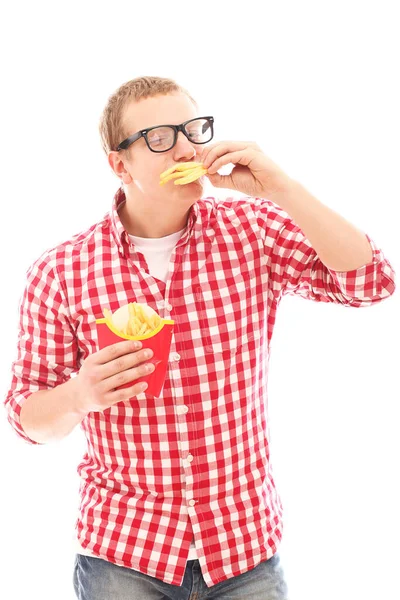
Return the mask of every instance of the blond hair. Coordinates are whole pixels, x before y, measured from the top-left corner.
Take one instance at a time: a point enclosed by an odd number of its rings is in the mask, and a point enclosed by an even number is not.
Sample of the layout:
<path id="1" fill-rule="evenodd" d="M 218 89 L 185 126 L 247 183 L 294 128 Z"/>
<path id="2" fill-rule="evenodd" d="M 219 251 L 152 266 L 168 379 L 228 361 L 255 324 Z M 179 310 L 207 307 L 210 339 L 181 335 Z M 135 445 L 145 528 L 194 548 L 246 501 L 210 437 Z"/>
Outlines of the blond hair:
<path id="1" fill-rule="evenodd" d="M 196 108 L 198 108 L 197 102 L 191 96 L 187 90 L 171 79 L 158 77 L 144 76 L 129 81 L 122 85 L 110 96 L 101 116 L 99 125 L 99 129 L 103 148 L 106 154 L 113 150 L 116 150 L 120 142 L 133 132 L 123 131 L 122 118 L 126 106 L 131 102 L 159 95 L 166 95 L 176 93 L 181 93 L 186 94 L 193 103 Z"/>

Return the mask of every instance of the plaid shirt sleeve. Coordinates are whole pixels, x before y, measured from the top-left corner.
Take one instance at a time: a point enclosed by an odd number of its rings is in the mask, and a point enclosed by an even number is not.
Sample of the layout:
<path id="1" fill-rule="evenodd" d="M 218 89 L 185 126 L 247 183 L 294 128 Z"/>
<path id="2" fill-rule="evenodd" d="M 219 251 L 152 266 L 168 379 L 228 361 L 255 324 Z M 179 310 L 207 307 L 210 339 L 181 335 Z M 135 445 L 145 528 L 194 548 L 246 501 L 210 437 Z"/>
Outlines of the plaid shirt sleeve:
<path id="1" fill-rule="evenodd" d="M 395 273 L 391 265 L 371 238 L 366 234 L 373 253 L 373 258 L 371 262 L 356 269 L 343 272 L 335 271 L 324 265 L 301 230 L 285 212 L 269 200 L 262 200 L 256 203 L 257 224 L 262 227 L 272 289 L 277 299 L 286 294 L 295 294 L 319 302 L 331 302 L 353 307 L 364 307 L 380 301 L 392 295 L 395 289 Z"/>
<path id="2" fill-rule="evenodd" d="M 27 283 L 20 302 L 19 313 L 19 326 L 17 356 L 12 365 L 12 378 L 11 385 L 5 400 L 8 419 L 17 434 L 30 444 L 39 444 L 27 436 L 21 425 L 20 415 L 23 402 L 34 392 L 52 388 L 67 381 L 73 372 L 77 370 L 77 344 L 73 329 L 69 323 L 66 303 L 62 295 L 60 285 L 50 259 L 42 256 L 27 270 Z"/>

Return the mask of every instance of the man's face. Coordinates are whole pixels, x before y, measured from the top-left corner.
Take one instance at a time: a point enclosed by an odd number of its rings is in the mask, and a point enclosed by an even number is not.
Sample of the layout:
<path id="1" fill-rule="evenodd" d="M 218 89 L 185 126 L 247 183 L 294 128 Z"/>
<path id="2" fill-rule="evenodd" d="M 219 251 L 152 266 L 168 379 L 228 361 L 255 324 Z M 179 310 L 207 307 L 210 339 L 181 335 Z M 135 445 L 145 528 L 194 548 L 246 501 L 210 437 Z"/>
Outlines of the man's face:
<path id="1" fill-rule="evenodd" d="M 196 145 L 189 141 L 183 133 L 179 132 L 175 146 L 166 152 L 158 153 L 150 151 L 143 137 L 133 143 L 129 149 L 129 154 L 123 151 L 117 153 L 123 163 L 128 175 L 124 175 L 128 195 L 136 198 L 143 196 L 147 203 L 152 200 L 165 203 L 184 202 L 186 206 L 190 206 L 203 195 L 204 177 L 190 184 L 181 186 L 175 185 L 173 180 L 162 186 L 159 183 L 161 173 L 179 162 L 200 161 L 201 154 L 205 145 Z M 177 125 L 194 118 L 200 116 L 189 98 L 184 94 L 170 94 L 145 99 L 133 103 L 126 108 L 122 122 L 124 131 L 127 137 L 143 129 L 155 126 L 168 124 Z"/>

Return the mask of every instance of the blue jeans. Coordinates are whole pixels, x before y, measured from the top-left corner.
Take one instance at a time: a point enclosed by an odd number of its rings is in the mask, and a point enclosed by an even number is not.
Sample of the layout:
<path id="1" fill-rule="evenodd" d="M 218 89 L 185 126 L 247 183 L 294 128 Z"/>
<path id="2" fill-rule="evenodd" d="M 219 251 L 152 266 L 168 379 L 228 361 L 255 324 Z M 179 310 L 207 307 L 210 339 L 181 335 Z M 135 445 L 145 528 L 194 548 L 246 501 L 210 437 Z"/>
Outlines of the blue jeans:
<path id="1" fill-rule="evenodd" d="M 187 562 L 184 578 L 181 586 L 172 585 L 129 568 L 122 567 L 101 559 L 78 554 L 75 559 L 74 576 L 74 587 L 78 600 L 288 600 L 287 588 L 278 553 L 274 555 L 270 560 L 264 561 L 248 572 L 221 582 L 209 588 L 205 584 L 198 559 Z"/>

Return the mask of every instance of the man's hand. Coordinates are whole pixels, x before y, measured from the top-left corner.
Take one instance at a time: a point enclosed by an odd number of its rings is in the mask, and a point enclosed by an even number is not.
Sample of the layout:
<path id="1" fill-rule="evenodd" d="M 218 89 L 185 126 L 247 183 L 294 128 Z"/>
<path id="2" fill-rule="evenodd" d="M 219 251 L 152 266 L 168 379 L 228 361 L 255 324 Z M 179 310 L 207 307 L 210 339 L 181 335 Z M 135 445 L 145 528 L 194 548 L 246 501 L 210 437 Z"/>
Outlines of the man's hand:
<path id="1" fill-rule="evenodd" d="M 103 411 L 116 403 L 126 401 L 145 390 L 147 386 L 146 382 L 139 383 L 135 381 L 155 370 L 154 363 L 143 363 L 153 356 L 153 351 L 149 349 L 141 350 L 142 343 L 138 341 L 127 340 L 107 347 L 87 357 L 83 364 L 75 381 L 77 395 L 76 410 L 80 413 L 85 415 L 89 412 L 96 412 Z M 132 386 L 117 390 L 118 387 L 132 381 Z"/>
<path id="2" fill-rule="evenodd" d="M 270 159 L 266 156 L 258 145 L 254 142 L 223 141 L 205 146 L 201 155 L 201 161 L 208 170 L 208 174 L 206 176 L 215 187 L 232 189 L 253 197 L 260 197 L 267 198 L 285 190 L 293 184 L 291 178 L 285 173 Z M 223 176 L 217 173 L 221 167 L 230 163 L 235 165 L 231 173 Z"/>

